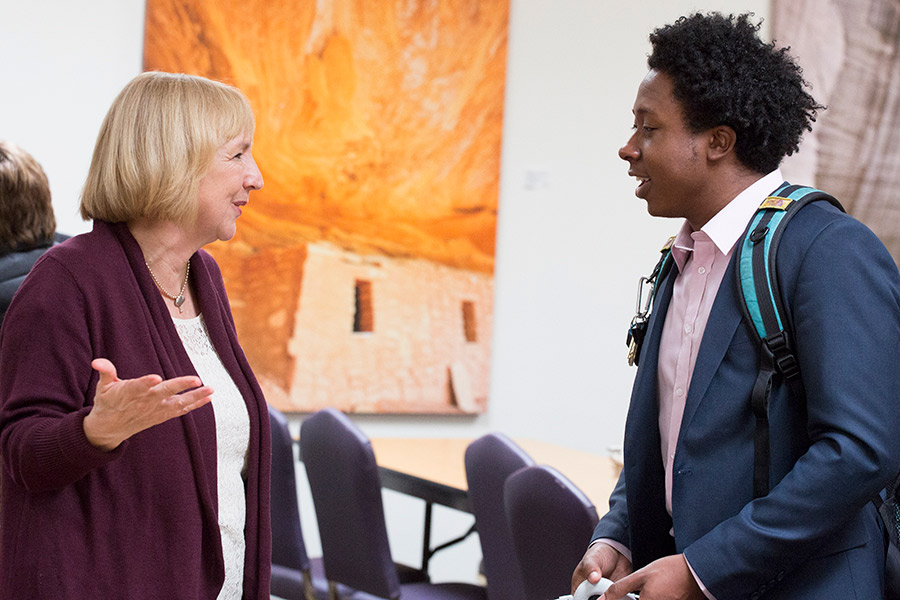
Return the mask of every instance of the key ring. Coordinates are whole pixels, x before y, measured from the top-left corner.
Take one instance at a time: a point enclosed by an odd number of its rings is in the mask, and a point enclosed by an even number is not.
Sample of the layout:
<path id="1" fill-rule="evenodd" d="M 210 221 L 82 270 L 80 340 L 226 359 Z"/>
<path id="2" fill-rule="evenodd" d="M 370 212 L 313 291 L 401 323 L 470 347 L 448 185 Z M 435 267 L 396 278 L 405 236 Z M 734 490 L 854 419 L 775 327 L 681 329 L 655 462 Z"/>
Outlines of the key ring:
<path id="1" fill-rule="evenodd" d="M 636 310 L 635 318 L 632 322 L 639 319 L 645 319 L 649 313 L 652 300 L 654 294 L 655 282 L 650 277 L 642 276 L 639 279 L 637 294 L 635 312 Z M 649 292 L 644 299 L 644 289 L 646 284 L 649 284 Z"/>

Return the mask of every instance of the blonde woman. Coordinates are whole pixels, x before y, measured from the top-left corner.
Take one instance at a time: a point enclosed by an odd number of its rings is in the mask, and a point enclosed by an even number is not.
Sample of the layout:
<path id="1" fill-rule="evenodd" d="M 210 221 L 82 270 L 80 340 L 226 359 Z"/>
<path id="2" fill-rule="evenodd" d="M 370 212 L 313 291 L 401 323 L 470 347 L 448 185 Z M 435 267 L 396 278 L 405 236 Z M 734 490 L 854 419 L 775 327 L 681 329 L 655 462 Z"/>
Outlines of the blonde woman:
<path id="1" fill-rule="evenodd" d="M 81 216 L 94 222 L 92 231 L 51 249 L 36 263 L 10 306 L 0 340 L 0 454 L 2 458 L 2 501 L 0 505 L 0 598 L 268 599 L 270 566 L 269 493 L 270 442 L 265 401 L 238 342 L 219 268 L 202 246 L 231 238 L 251 192 L 264 184 L 251 152 L 255 121 L 247 99 L 238 89 L 200 77 L 150 72 L 133 79 L 116 98 L 101 128 L 82 198 Z"/>

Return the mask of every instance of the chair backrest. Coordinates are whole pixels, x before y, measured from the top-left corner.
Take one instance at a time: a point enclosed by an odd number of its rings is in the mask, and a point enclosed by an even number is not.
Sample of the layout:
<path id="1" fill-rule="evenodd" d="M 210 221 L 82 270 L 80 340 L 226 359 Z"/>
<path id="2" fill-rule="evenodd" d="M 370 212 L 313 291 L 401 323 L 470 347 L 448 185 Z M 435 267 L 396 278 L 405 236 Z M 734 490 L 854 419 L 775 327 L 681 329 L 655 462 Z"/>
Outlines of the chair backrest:
<path id="1" fill-rule="evenodd" d="M 500 433 L 490 433 L 475 440 L 466 448 L 465 463 L 470 507 L 474 515 L 482 549 L 483 568 L 487 584 L 486 588 L 489 600 L 523 600 L 524 588 L 518 559 L 512 549 L 512 540 L 503 501 L 504 484 L 508 476 L 519 469 L 535 463 L 529 455 L 505 435 Z"/>
<path id="2" fill-rule="evenodd" d="M 545 600 L 570 593 L 572 575 L 587 548 L 598 520 L 596 509 L 584 493 L 559 472 L 547 465 L 524 467 L 511 475 L 505 485 L 504 498 L 514 549 L 521 566 L 525 588 L 523 600 Z"/>
<path id="3" fill-rule="evenodd" d="M 269 416 L 272 441 L 271 488 L 272 563 L 300 571 L 307 571 L 310 567 L 310 561 L 307 554 L 302 533 L 296 484 L 295 461 L 293 450 L 293 441 L 285 416 L 275 408 L 269 405 Z"/>
<path id="4" fill-rule="evenodd" d="M 300 432 L 301 455 L 305 466 L 316 513 L 322 548 L 325 573 L 328 579 L 383 598 L 396 598 L 400 592 L 400 583 L 391 555 L 385 521 L 379 473 L 373 450 L 366 435 L 342 413 L 332 408 L 324 408 L 303 421 Z"/>

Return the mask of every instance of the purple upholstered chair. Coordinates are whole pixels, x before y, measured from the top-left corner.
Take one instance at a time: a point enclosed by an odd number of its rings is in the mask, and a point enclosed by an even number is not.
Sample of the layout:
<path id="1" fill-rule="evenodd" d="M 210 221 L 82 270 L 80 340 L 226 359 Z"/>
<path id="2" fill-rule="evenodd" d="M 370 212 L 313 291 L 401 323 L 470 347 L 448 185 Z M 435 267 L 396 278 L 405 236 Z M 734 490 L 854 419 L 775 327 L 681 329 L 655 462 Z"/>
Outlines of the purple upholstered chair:
<path id="1" fill-rule="evenodd" d="M 428 582 L 406 583 L 391 555 L 384 516 L 380 478 L 372 447 L 364 433 L 341 412 L 327 407 L 302 421 L 300 437 L 301 452 L 315 507 L 323 553 L 325 572 L 330 582 L 343 584 L 360 591 L 353 598 L 377 598 L 409 600 L 486 600 L 485 591 L 482 586 L 460 583 L 433 584 Z"/>
<path id="2" fill-rule="evenodd" d="M 550 466 L 528 466 L 510 475 L 505 485 L 504 498 L 514 547 L 522 569 L 525 591 L 522 600 L 546 600 L 570 593 L 572 575 L 586 550 L 599 519 L 593 504 L 581 491 L 563 475 Z"/>
<path id="3" fill-rule="evenodd" d="M 520 468 L 534 464 L 532 458 L 504 434 L 490 433 L 475 440 L 466 448 L 465 461 L 470 506 L 474 515 L 482 549 L 483 569 L 487 584 L 488 600 L 522 600 L 524 596 L 524 587 L 517 557 L 514 551 L 503 499 L 504 484 L 508 476 Z"/>
<path id="4" fill-rule="evenodd" d="M 295 464 L 292 439 L 285 416 L 273 407 L 269 405 L 269 415 L 272 443 L 271 490 L 272 558 L 271 588 L 272 594 L 287 600 L 321 600 L 327 597 L 328 587 L 321 559 L 310 559 L 307 554 L 302 533 L 296 487 Z"/>

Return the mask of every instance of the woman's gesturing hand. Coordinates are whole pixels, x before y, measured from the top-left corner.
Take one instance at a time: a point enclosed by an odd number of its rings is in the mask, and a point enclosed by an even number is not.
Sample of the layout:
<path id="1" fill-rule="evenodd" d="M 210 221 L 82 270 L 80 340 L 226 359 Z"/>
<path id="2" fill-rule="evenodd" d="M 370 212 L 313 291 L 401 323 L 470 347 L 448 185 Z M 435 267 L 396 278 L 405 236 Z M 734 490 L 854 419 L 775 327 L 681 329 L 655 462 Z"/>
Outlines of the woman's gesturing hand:
<path id="1" fill-rule="evenodd" d="M 92 360 L 91 367 L 99 372 L 99 380 L 95 392 L 93 408 L 83 421 L 85 435 L 91 444 L 105 451 L 111 451 L 132 435 L 175 417 L 181 416 L 210 402 L 213 391 L 210 387 L 204 386 L 198 376 L 185 376 L 164 380 L 158 375 L 153 374 L 121 381 L 112 362 L 103 358 Z"/>

